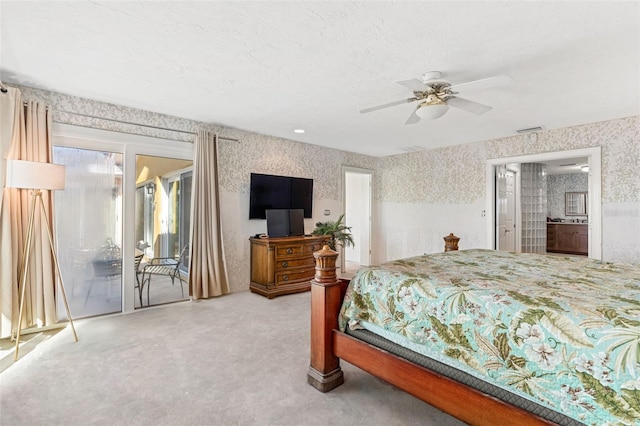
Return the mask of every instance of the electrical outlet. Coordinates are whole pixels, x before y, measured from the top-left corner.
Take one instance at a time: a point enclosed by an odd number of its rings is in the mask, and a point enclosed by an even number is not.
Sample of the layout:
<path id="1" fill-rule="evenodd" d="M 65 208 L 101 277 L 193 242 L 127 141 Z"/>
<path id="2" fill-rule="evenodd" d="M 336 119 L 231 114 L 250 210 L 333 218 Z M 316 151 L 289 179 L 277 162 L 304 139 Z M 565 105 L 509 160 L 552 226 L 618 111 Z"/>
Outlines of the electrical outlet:
<path id="1" fill-rule="evenodd" d="M 486 210 L 482 210 L 481 215 L 481 217 L 485 217 L 486 215 Z"/>

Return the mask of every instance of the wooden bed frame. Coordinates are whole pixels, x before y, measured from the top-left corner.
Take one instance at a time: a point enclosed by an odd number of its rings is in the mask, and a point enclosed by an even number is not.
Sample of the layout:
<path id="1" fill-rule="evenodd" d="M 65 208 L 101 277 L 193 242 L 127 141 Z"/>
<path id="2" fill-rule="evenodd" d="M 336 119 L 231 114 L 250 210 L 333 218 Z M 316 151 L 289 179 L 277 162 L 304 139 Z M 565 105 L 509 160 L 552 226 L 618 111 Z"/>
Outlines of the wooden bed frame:
<path id="1" fill-rule="evenodd" d="M 311 283 L 311 338 L 310 365 L 307 377 L 308 383 L 322 392 L 327 392 L 344 383 L 344 377 L 340 365 L 340 358 L 401 389 L 429 404 L 471 425 L 548 425 L 553 423 L 523 409 L 514 406 L 440 374 L 348 335 L 338 330 L 338 316 L 349 280 L 337 278 L 335 264 L 338 253 L 324 246 L 322 250 L 314 253 L 316 261 L 316 274 Z"/>

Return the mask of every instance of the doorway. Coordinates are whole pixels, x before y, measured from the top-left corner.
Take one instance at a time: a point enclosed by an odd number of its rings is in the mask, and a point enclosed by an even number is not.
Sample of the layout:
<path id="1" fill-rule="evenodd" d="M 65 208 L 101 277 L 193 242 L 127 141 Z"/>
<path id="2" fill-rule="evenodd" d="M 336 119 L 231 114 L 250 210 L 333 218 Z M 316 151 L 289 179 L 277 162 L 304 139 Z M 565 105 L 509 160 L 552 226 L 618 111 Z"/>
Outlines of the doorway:
<path id="1" fill-rule="evenodd" d="M 190 213 L 191 203 L 192 161 L 172 158 L 143 155 L 136 155 L 136 200 L 135 219 L 136 255 L 143 255 L 137 270 L 137 286 L 140 293 L 135 303 L 135 308 L 157 305 L 188 299 L 188 282 Z"/>
<path id="2" fill-rule="evenodd" d="M 497 231 L 497 250 L 506 251 L 519 251 L 519 246 L 517 242 L 518 229 L 516 225 L 516 213 L 518 209 L 517 203 L 519 195 L 516 194 L 516 183 L 517 165 L 510 164 L 497 166 L 496 171 L 496 215 L 498 220 Z"/>
<path id="3" fill-rule="evenodd" d="M 344 274 L 350 275 L 354 273 L 362 266 L 367 266 L 371 264 L 371 241 L 372 219 L 371 209 L 372 191 L 372 170 L 349 167 L 343 167 L 345 225 L 350 227 L 354 242 L 354 247 L 344 247 L 343 252 L 341 269 Z"/>
<path id="4" fill-rule="evenodd" d="M 588 198 L 587 212 L 588 240 L 588 256 L 595 259 L 602 259 L 602 213 L 601 190 L 601 151 L 600 147 L 545 153 L 487 160 L 487 174 L 486 178 L 487 188 L 487 225 L 488 247 L 495 249 L 499 247 L 500 233 L 499 235 L 498 217 L 499 211 L 497 206 L 498 190 L 495 182 L 500 166 L 512 164 L 556 162 L 560 160 L 585 158 L 588 169 Z M 521 215 L 516 214 L 516 229 L 522 230 L 522 220 Z M 516 239 L 516 248 L 518 252 L 518 243 Z M 518 187 L 516 178 L 516 192 Z"/>

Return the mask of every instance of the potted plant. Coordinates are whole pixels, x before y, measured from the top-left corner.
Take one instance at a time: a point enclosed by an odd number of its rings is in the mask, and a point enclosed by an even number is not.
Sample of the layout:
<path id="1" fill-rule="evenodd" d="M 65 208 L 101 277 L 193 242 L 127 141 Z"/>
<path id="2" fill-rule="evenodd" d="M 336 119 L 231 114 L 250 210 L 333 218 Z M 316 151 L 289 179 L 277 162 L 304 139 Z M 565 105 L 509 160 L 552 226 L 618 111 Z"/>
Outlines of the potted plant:
<path id="1" fill-rule="evenodd" d="M 311 232 L 315 235 L 326 235 L 331 237 L 327 243 L 332 250 L 336 251 L 337 246 L 346 247 L 350 246 L 354 247 L 355 245 L 353 238 L 350 232 L 352 228 L 347 226 L 343 223 L 344 217 L 343 213 L 336 222 L 331 220 L 324 222 L 316 222 L 316 228 Z"/>

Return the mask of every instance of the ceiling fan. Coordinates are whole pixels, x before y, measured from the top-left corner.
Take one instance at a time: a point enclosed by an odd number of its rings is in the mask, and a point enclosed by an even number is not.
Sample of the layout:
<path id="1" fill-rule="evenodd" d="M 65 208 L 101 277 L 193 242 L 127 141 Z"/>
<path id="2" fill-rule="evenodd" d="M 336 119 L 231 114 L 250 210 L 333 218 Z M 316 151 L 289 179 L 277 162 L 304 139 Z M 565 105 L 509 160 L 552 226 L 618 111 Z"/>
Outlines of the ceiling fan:
<path id="1" fill-rule="evenodd" d="M 510 84 L 513 80 L 505 75 L 501 75 L 454 85 L 445 80 L 441 80 L 441 73 L 437 71 L 432 71 L 424 74 L 421 80 L 414 79 L 395 82 L 413 91 L 413 97 L 385 104 L 363 109 L 359 113 L 366 113 L 406 103 L 420 101 L 404 124 L 413 124 L 419 122 L 421 118 L 428 119 L 437 119 L 446 113 L 450 106 L 479 115 L 487 112 L 492 109 L 490 106 L 458 97 L 458 90 L 478 90 Z"/>

